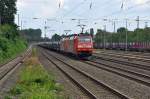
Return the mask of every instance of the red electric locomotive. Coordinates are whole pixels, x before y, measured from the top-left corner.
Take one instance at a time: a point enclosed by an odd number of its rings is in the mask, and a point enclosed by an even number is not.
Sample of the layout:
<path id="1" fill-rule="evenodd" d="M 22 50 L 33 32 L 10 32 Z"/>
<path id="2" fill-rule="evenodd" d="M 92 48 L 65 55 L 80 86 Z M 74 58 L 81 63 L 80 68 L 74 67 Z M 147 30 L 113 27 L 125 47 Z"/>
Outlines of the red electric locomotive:
<path id="1" fill-rule="evenodd" d="M 68 37 L 64 37 L 60 42 L 60 51 L 67 53 L 70 53 L 77 56 L 82 57 L 88 57 L 92 55 L 93 49 L 93 44 L 92 37 L 89 35 L 79 34 L 81 35 L 75 35 Z"/>

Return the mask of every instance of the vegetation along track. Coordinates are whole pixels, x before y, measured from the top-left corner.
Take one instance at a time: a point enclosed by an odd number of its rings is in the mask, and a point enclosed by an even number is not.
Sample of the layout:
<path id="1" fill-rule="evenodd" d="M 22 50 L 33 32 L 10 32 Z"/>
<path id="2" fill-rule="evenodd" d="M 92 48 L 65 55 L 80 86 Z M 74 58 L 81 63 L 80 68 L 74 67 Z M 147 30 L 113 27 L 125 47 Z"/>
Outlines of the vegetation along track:
<path id="1" fill-rule="evenodd" d="M 62 59 L 57 55 L 54 55 L 49 53 L 45 51 L 43 51 L 43 55 L 50 61 L 58 68 L 70 78 L 73 82 L 90 97 L 94 99 L 98 99 L 102 98 L 102 96 L 106 98 L 110 97 L 109 98 L 111 97 L 111 99 L 115 98 L 116 99 L 120 98 L 123 99 L 129 99 L 129 97 L 115 89 L 114 89 L 110 86 L 102 82 L 93 76 L 84 71 L 81 70 L 70 64 L 69 64 Z M 105 96 L 101 94 L 103 93 L 101 92 L 105 93 Z M 60 62 L 55 62 L 58 61 Z M 107 92 L 107 96 L 106 94 Z M 69 69 L 66 69 L 67 68 Z"/>
<path id="2" fill-rule="evenodd" d="M 27 56 L 29 56 L 31 53 L 31 46 L 26 52 L 25 54 L 17 58 L 12 60 L 6 64 L 0 66 L 0 88 L 2 86 L 5 81 L 6 79 L 7 81 L 7 79 L 20 65 L 26 60 Z"/>

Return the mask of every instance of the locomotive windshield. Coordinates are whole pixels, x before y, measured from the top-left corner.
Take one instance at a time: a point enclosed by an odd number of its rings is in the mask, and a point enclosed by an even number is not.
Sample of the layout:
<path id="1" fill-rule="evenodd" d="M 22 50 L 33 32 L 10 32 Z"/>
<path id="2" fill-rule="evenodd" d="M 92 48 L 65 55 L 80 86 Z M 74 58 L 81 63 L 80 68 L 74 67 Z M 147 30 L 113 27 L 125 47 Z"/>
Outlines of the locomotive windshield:
<path id="1" fill-rule="evenodd" d="M 84 42 L 82 43 L 87 42 L 91 42 L 91 38 L 89 37 L 79 37 L 79 42 Z"/>

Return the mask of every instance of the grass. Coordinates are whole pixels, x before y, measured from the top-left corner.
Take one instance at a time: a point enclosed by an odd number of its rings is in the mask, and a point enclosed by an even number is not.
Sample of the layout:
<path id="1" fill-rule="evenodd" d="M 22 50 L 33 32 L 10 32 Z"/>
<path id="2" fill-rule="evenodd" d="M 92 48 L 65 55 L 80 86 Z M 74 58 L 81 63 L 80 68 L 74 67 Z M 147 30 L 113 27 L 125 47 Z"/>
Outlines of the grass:
<path id="1" fill-rule="evenodd" d="M 20 78 L 15 87 L 11 89 L 9 93 L 10 95 L 5 97 L 5 99 L 11 99 L 11 97 L 20 97 L 17 99 L 64 99 L 63 95 L 61 93 L 63 89 L 63 86 L 58 83 L 55 82 L 55 80 L 54 75 L 51 75 L 46 72 L 46 71 L 40 64 L 37 57 L 36 56 L 36 51 L 34 48 L 32 52 L 32 57 L 27 60 L 26 60 L 24 69 L 23 70 L 21 73 Z"/>

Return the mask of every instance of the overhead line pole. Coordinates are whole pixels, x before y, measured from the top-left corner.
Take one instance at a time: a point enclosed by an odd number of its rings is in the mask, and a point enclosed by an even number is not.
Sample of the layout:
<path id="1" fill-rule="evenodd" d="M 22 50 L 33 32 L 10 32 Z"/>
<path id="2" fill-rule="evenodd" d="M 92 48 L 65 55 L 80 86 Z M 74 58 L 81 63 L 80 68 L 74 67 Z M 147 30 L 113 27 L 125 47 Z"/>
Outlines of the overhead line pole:
<path id="1" fill-rule="evenodd" d="M 114 33 L 116 33 L 116 23 L 115 19 L 113 23 L 114 27 Z M 111 46 L 113 43 L 113 39 L 112 41 L 113 36 L 113 32 L 111 35 Z"/>
<path id="2" fill-rule="evenodd" d="M 104 36 L 103 34 L 104 38 L 103 40 L 105 41 L 103 41 L 104 45 L 104 50 L 106 46 L 106 24 L 105 22 L 104 29 Z M 103 19 L 104 22 L 108 21 L 108 19 Z"/>
<path id="3" fill-rule="evenodd" d="M 114 34 L 116 31 L 116 24 L 115 19 L 113 25 L 114 23 Z"/>
<path id="4" fill-rule="evenodd" d="M 0 26 L 2 22 L 1 23 L 2 20 L 1 15 L 0 13 Z"/>
<path id="5" fill-rule="evenodd" d="M 128 49 L 128 19 L 126 19 L 126 52 Z"/>
<path id="6" fill-rule="evenodd" d="M 23 21 L 21 21 L 20 31 L 21 30 L 23 29 Z"/>
<path id="7" fill-rule="evenodd" d="M 141 28 L 140 27 L 139 25 L 140 25 L 139 21 L 140 23 L 140 19 L 138 15 L 137 17 L 137 21 L 136 19 L 137 23 L 137 29 Z"/>
<path id="8" fill-rule="evenodd" d="M 47 36 L 46 31 L 47 27 L 46 26 L 46 22 L 45 20 L 45 25 L 44 29 L 45 33 L 45 40 Z"/>
<path id="9" fill-rule="evenodd" d="M 104 50 L 106 46 L 106 25 L 104 25 L 104 42 L 103 40 L 104 44 Z"/>
<path id="10" fill-rule="evenodd" d="M 145 22 L 145 28 L 149 27 L 148 26 L 148 22 Z"/>
<path id="11" fill-rule="evenodd" d="M 20 30 L 20 15 L 18 13 L 18 24 Z"/>

